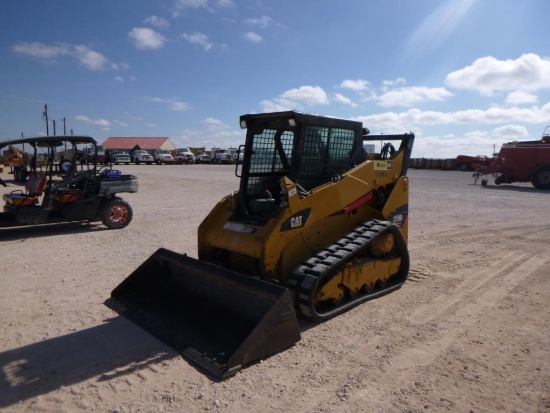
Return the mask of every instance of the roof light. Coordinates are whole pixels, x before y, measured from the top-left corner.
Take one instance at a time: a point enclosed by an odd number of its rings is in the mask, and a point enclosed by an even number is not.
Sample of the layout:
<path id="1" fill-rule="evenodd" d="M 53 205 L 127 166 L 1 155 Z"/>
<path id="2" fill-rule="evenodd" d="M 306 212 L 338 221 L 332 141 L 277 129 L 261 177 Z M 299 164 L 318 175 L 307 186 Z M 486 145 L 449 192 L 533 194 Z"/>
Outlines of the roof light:
<path id="1" fill-rule="evenodd" d="M 296 120 L 292 118 L 290 119 L 289 120 L 289 124 L 291 127 L 295 127 L 296 125 Z"/>
<path id="2" fill-rule="evenodd" d="M 240 125 L 241 129 L 246 129 L 247 127 L 246 120 L 240 120 Z"/>

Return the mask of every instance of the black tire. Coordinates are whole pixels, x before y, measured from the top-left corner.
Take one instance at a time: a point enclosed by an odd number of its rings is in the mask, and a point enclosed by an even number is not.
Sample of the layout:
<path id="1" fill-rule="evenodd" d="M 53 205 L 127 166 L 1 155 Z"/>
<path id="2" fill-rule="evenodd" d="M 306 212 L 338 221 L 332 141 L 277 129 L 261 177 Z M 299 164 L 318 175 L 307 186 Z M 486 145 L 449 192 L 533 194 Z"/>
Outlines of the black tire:
<path id="1" fill-rule="evenodd" d="M 461 164 L 459 168 L 462 172 L 464 172 L 468 170 L 469 169 L 467 164 Z"/>
<path id="2" fill-rule="evenodd" d="M 60 161 L 59 166 L 60 170 L 65 173 L 69 173 L 72 169 L 72 161 L 68 159 L 67 159 Z"/>
<path id="3" fill-rule="evenodd" d="M 136 165 L 139 165 L 140 163 L 139 159 L 136 159 L 135 161 Z"/>
<path id="4" fill-rule="evenodd" d="M 115 197 L 103 203 L 100 209 L 100 218 L 103 224 L 110 229 L 121 229 L 126 227 L 131 221 L 133 217 L 133 211 L 129 203 L 118 197 Z"/>
<path id="5" fill-rule="evenodd" d="M 550 165 L 539 165 L 535 170 L 532 176 L 532 183 L 535 188 L 540 189 L 546 190 L 550 189 Z"/>

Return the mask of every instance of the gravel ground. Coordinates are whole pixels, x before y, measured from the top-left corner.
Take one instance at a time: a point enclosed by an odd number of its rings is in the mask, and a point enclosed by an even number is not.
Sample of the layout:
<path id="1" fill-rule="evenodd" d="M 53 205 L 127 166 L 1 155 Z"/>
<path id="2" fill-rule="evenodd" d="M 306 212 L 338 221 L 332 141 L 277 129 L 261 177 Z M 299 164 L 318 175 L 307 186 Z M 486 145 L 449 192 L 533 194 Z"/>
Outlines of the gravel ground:
<path id="1" fill-rule="evenodd" d="M 548 210 L 550 191 L 538 191 L 526 184 L 495 186 L 490 178 L 488 186 L 473 185 L 471 173 L 411 170 L 409 251 L 412 259 L 409 279 L 400 290 L 362 305 L 323 324 L 301 322 L 302 340 L 291 348 L 250 367 L 225 381 L 214 381 L 169 348 L 102 304 L 112 290 L 160 246 L 196 257 L 197 226 L 220 198 L 239 187 L 231 166 L 199 165 L 183 166 L 130 165 L 119 168 L 140 178 L 140 193 L 122 195 L 134 208 L 134 221 L 124 230 L 107 230 L 101 225 L 73 224 L 0 230 L 0 322 L 3 330 L 0 340 L 0 412 L 198 412 L 209 410 L 224 412 L 442 412 L 550 412 L 550 271 Z M 0 188 L 0 194 L 18 188 L 5 172 L 1 175 L 10 188 Z"/>

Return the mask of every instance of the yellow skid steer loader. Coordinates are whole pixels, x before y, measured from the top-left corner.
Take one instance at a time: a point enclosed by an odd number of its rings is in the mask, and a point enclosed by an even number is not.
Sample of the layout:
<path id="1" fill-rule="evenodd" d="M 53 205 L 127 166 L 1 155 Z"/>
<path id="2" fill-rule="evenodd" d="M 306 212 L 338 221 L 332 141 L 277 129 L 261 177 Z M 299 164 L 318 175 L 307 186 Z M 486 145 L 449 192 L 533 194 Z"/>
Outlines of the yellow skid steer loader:
<path id="1" fill-rule="evenodd" d="M 114 290 L 106 304 L 174 348 L 186 357 L 220 378 L 228 377 L 246 366 L 287 348 L 301 339 L 296 313 L 317 321 L 322 321 L 342 313 L 363 302 L 395 290 L 405 282 L 409 269 L 409 259 L 407 246 L 409 181 L 406 175 L 414 140 L 414 134 L 371 136 L 360 122 L 288 111 L 240 116 L 241 127 L 247 129 L 246 142 L 239 149 L 244 155 L 242 163 L 237 163 L 235 172 L 240 179 L 239 191 L 224 197 L 201 223 L 198 233 L 198 259 L 163 249 L 157 251 Z M 382 142 L 380 153 L 366 155 L 364 142 Z"/>

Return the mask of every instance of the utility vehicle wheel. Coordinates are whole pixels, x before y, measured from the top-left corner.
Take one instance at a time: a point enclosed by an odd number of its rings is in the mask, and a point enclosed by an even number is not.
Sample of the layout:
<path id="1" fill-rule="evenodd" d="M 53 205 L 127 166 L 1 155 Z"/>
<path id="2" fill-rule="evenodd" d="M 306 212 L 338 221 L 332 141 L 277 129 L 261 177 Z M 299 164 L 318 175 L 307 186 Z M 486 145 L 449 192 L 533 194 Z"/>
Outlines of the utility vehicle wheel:
<path id="1" fill-rule="evenodd" d="M 533 176 L 532 181 L 533 186 L 538 189 L 550 189 L 550 166 L 546 165 L 541 165 L 535 169 Z"/>
<path id="2" fill-rule="evenodd" d="M 104 203 L 101 207 L 100 216 L 102 223 L 110 229 L 120 229 L 126 227 L 131 221 L 133 217 L 133 212 L 131 206 L 121 198 L 116 197 Z"/>
<path id="3" fill-rule="evenodd" d="M 59 165 L 60 170 L 65 173 L 67 173 L 71 171 L 72 167 L 72 161 L 68 159 L 64 159 L 66 160 L 61 161 Z"/>

